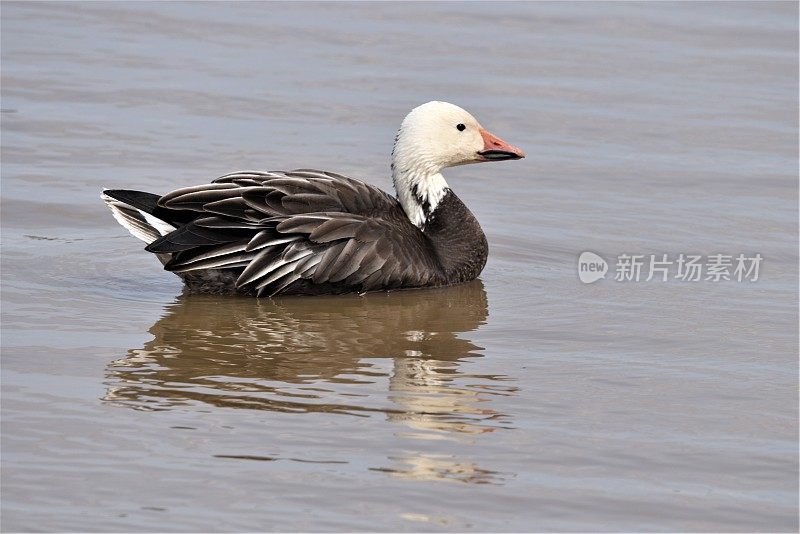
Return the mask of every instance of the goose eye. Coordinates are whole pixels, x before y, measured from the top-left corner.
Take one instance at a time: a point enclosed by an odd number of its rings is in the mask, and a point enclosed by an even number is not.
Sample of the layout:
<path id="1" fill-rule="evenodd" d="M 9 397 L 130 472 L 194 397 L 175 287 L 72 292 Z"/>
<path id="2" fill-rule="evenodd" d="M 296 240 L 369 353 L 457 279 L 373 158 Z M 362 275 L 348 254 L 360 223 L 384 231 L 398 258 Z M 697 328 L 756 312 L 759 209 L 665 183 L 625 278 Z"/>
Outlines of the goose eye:
<path id="1" fill-rule="evenodd" d="M 463 123 L 459 123 L 456 127 L 459 131 L 463 131 L 467 128 L 466 127 Z"/>

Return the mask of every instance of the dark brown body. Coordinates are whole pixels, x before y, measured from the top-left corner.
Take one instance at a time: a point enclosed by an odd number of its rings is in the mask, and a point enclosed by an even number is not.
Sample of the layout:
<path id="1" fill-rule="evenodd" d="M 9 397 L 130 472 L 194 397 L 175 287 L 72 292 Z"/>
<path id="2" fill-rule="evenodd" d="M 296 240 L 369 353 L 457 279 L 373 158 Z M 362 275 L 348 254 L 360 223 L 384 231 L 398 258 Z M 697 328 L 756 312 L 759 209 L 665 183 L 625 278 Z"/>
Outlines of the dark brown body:
<path id="1" fill-rule="evenodd" d="M 429 251 L 439 265 L 437 276 L 424 280 L 420 280 L 418 286 L 413 279 L 403 286 L 394 284 L 376 289 L 353 288 L 339 283 L 329 283 L 315 284 L 309 280 L 298 280 L 279 293 L 283 295 L 314 295 L 339 294 L 380 290 L 395 290 L 404 288 L 445 286 L 462 283 L 476 279 L 484 269 L 488 256 L 488 242 L 477 220 L 467 207 L 451 190 L 446 195 L 437 207 L 428 223 L 423 227 L 422 232 L 429 243 Z M 235 282 L 243 268 L 181 273 L 187 288 L 190 292 L 203 293 L 236 293 L 254 296 L 254 291 L 248 287 L 236 289 Z"/>
<path id="2" fill-rule="evenodd" d="M 163 235 L 158 233 L 145 250 L 156 253 L 166 268 L 182 277 L 189 291 L 209 293 L 237 293 L 249 295 L 319 295 L 444 286 L 473 280 L 480 274 L 487 260 L 488 245 L 484 234 L 474 215 L 449 188 L 420 229 L 411 223 L 397 199 L 368 184 L 332 173 L 302 170 L 285 173 L 238 173 L 224 177 L 211 184 L 175 191 L 160 198 L 150 194 L 128 191 L 106 191 L 107 195 L 167 222 L 176 229 Z M 133 221 L 143 226 L 147 221 Z"/>

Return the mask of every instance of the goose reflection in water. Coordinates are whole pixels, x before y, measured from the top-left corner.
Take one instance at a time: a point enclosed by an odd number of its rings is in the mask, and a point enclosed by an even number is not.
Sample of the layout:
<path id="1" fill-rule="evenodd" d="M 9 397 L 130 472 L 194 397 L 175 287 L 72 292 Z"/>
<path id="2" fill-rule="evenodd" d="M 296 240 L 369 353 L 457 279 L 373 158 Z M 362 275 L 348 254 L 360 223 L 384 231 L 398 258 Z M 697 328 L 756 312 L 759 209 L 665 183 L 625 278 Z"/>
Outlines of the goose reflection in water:
<path id="1" fill-rule="evenodd" d="M 493 396 L 513 394 L 516 389 L 505 375 L 469 374 L 460 369 L 465 360 L 482 357 L 482 350 L 466 337 L 484 323 L 488 314 L 487 297 L 480 280 L 466 284 L 433 290 L 324 297 L 265 300 L 184 294 L 167 307 L 165 315 L 149 329 L 154 339 L 108 366 L 106 401 L 146 410 L 166 410 L 182 405 L 202 403 L 227 408 L 258 409 L 285 412 L 324 412 L 367 416 L 379 413 L 402 426 L 402 432 L 415 438 L 444 439 L 458 435 L 487 433 L 510 425 L 509 417 L 490 407 Z M 385 470 L 405 477 L 446 478 L 468 481 L 483 470 L 440 458 L 392 458 L 409 469 Z M 379 385 L 384 394 L 375 394 Z"/>

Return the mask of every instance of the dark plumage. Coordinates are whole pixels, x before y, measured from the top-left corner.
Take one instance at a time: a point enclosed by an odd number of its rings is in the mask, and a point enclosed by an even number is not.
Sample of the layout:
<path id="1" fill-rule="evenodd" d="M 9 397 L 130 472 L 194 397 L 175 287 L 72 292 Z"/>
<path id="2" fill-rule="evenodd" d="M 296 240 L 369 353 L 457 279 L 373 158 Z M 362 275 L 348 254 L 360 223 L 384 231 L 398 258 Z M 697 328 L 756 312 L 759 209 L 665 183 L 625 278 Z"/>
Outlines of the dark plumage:
<path id="1" fill-rule="evenodd" d="M 158 217 L 176 229 L 150 242 L 146 251 L 169 256 L 164 268 L 183 276 L 190 289 L 263 295 L 361 292 L 412 287 L 439 286 L 462 282 L 476 278 L 486 262 L 488 249 L 485 237 L 474 217 L 453 192 L 448 190 L 425 228 L 419 229 L 411 223 L 397 200 L 375 187 L 337 174 L 310 170 L 288 172 L 249 172 L 226 175 L 207 185 L 176 190 L 160 198 L 150 194 L 123 190 L 106 190 L 105 195 Z"/>
<path id="2" fill-rule="evenodd" d="M 474 118 L 453 104 L 433 102 L 416 108 L 403 121 L 393 153 L 393 177 L 398 199 L 366 183 L 334 173 L 307 169 L 268 172 L 246 171 L 226 175 L 208 184 L 175 190 L 163 196 L 128 190 L 105 190 L 103 197 L 116 219 L 134 235 L 147 243 L 146 250 L 157 255 L 166 269 L 181 276 L 191 291 L 269 295 L 316 295 L 450 285 L 476 279 L 486 263 L 489 246 L 475 217 L 449 188 L 438 170 L 447 166 L 498 159 L 497 153 L 505 154 L 504 159 L 519 159 L 525 154 L 483 130 Z M 430 140 L 442 137 L 438 146 Z"/>

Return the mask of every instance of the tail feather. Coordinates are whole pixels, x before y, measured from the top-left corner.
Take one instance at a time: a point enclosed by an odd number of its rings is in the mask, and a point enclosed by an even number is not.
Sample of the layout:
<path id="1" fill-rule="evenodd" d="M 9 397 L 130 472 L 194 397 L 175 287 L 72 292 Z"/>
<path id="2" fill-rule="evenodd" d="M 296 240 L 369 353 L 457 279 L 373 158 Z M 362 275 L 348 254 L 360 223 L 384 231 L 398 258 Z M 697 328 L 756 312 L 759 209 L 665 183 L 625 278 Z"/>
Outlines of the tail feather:
<path id="1" fill-rule="evenodd" d="M 135 208 L 150 214 L 155 213 L 159 208 L 158 203 L 160 196 L 156 194 L 133 190 L 115 189 L 103 189 L 103 195 L 110 196 L 115 200 L 123 202 Z"/>
<path id="2" fill-rule="evenodd" d="M 134 236 L 148 244 L 175 230 L 176 226 L 159 218 L 161 208 L 157 207 L 157 202 L 160 197 L 154 194 L 134 191 L 118 190 L 104 190 L 100 197 L 110 209 L 114 218 Z"/>

